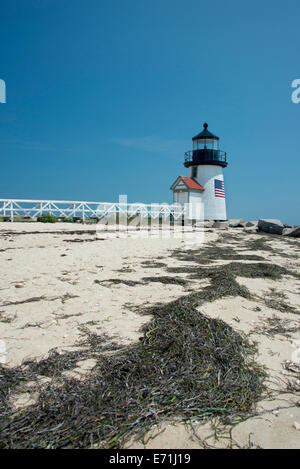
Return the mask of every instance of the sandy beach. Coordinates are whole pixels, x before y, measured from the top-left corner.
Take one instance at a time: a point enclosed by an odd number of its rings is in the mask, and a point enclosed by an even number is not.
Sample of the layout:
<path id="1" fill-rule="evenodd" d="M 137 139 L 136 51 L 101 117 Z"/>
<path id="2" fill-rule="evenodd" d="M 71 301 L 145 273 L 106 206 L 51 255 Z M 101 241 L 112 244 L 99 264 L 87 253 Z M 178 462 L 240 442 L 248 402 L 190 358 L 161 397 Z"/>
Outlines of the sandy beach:
<path id="1" fill-rule="evenodd" d="M 181 239 L 96 239 L 94 225 L 59 223 L 52 224 L 32 223 L 0 223 L 0 360 L 2 367 L 13 369 L 29 359 L 40 361 L 48 356 L 51 349 L 55 349 L 60 353 L 77 349 L 86 333 L 105 334 L 116 343 L 125 347 L 137 343 L 142 335 L 141 327 L 151 321 L 151 316 L 139 313 L 140 309 L 158 304 L 164 304 L 209 286 L 209 278 L 191 278 L 188 273 L 176 273 L 176 268 L 199 266 L 199 258 L 195 262 L 191 253 L 188 260 L 181 259 L 173 253 L 186 247 Z M 222 320 L 239 333 L 246 334 L 249 340 L 257 345 L 256 361 L 267 369 L 266 383 L 267 389 L 249 418 L 234 425 L 219 424 L 216 418 L 201 424 L 194 418 L 192 423 L 182 422 L 180 418 L 164 420 L 151 428 L 142 440 L 132 437 L 123 444 L 124 448 L 236 448 L 243 447 L 266 448 L 300 448 L 300 431 L 296 429 L 300 421 L 300 375 L 299 371 L 300 355 L 297 351 L 300 346 L 300 276 L 300 243 L 295 239 L 257 234 L 247 234 L 237 227 L 226 230 L 205 230 L 205 250 L 216 246 L 251 259 L 234 259 L 222 255 L 205 262 L 202 266 L 217 267 L 231 263 L 250 264 L 260 262 L 275 264 L 296 275 L 286 273 L 277 278 L 251 278 L 237 273 L 236 281 L 250 291 L 251 299 L 239 296 L 228 296 L 201 305 L 198 311 L 206 316 Z M 16 412 L 35 404 L 38 397 L 36 389 L 31 390 L 31 383 L 22 382 L 8 397 Z M 93 369 L 97 360 L 81 360 L 71 369 L 64 371 L 64 375 L 83 381 Z M 159 281 L 165 276 L 187 281 L 183 282 Z M 40 375 L 40 383 L 47 383 L 51 378 Z M 252 254 L 262 260 L 251 260 Z M 258 240 L 263 241 L 253 248 Z"/>

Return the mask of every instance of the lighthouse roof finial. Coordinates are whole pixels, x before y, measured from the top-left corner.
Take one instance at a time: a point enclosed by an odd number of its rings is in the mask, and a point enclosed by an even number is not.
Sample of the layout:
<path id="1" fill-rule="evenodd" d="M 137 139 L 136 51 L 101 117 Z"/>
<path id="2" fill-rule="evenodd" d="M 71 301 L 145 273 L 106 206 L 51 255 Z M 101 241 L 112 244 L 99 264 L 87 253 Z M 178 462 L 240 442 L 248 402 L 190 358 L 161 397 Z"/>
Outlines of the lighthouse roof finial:
<path id="1" fill-rule="evenodd" d="M 216 136 L 209 131 L 207 130 L 208 126 L 209 125 L 205 122 L 203 125 L 204 130 L 203 128 L 202 132 L 201 132 L 194 137 L 193 138 L 192 140 L 205 139 L 210 139 L 219 140 L 219 137 Z"/>

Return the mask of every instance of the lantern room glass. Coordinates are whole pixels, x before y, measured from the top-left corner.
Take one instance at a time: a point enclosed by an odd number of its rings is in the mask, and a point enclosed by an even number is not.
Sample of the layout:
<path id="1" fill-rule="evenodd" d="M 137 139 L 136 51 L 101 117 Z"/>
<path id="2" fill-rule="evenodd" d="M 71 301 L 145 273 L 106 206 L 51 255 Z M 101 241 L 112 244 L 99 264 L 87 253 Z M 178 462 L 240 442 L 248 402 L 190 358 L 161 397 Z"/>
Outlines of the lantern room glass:
<path id="1" fill-rule="evenodd" d="M 193 150 L 201 150 L 206 149 L 219 150 L 219 141 L 215 139 L 207 138 L 205 139 L 198 139 L 193 141 Z"/>

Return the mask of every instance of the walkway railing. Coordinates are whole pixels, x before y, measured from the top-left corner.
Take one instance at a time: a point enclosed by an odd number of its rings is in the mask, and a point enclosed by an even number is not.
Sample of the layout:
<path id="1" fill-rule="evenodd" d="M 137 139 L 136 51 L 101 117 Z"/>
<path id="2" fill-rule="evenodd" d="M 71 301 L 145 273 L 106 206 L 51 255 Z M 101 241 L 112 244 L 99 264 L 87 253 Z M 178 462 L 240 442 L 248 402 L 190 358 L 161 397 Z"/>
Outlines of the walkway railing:
<path id="1" fill-rule="evenodd" d="M 33 218 L 48 214 L 63 218 L 71 218 L 78 217 L 84 220 L 91 218 L 101 219 L 104 217 L 109 217 L 119 215 L 125 215 L 132 217 L 139 215 L 144 218 L 150 217 L 154 219 L 159 218 L 164 218 L 173 217 L 174 220 L 179 219 L 184 215 L 185 211 L 183 205 L 153 204 L 149 205 L 141 203 L 128 204 L 124 203 L 95 202 L 73 201 L 39 200 L 8 199 L 0 199 L 0 217 L 9 217 L 10 221 L 14 221 L 18 217 L 29 217 Z"/>

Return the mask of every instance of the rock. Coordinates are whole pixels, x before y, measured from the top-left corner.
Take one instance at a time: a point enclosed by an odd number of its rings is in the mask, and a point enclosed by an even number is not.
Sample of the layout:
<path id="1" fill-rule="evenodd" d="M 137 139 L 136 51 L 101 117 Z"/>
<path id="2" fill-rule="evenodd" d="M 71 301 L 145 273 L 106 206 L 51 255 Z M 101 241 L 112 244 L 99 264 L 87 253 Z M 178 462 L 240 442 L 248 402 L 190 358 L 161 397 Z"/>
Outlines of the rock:
<path id="1" fill-rule="evenodd" d="M 247 223 L 246 221 L 245 227 L 250 227 L 258 225 L 258 221 L 248 221 Z"/>
<path id="2" fill-rule="evenodd" d="M 239 227 L 244 227 L 245 225 L 245 220 L 243 219 L 230 219 L 229 222 L 229 227 L 234 227 L 232 228 Z"/>
<path id="3" fill-rule="evenodd" d="M 208 220 L 204 221 L 204 227 L 207 228 L 211 228 L 213 227 L 215 222 L 211 220 Z"/>
<path id="4" fill-rule="evenodd" d="M 258 231 L 258 226 L 256 225 L 252 226 L 246 227 L 243 229 L 243 232 L 251 234 L 253 233 L 257 233 Z"/>
<path id="5" fill-rule="evenodd" d="M 51 320 L 49 321 L 48 321 L 40 325 L 41 328 L 43 329 L 47 329 L 53 325 L 56 325 L 57 323 L 57 321 L 55 320 Z"/>
<path id="6" fill-rule="evenodd" d="M 300 423 L 299 423 L 295 421 L 293 425 L 293 426 L 296 430 L 300 431 Z"/>
<path id="7" fill-rule="evenodd" d="M 287 228 L 295 228 L 296 226 L 289 224 L 284 223 L 284 227 Z"/>
<path id="8" fill-rule="evenodd" d="M 268 233 L 276 234 L 281 235 L 284 229 L 284 225 L 280 220 L 272 219 L 260 219 L 258 222 L 258 230 L 261 231 Z"/>
<path id="9" fill-rule="evenodd" d="M 224 229 L 228 229 L 229 225 L 229 222 L 227 221 L 215 221 L 212 227 L 215 228 Z"/>
<path id="10" fill-rule="evenodd" d="M 22 288 L 25 286 L 22 284 L 15 284 L 15 288 Z"/>
<path id="11" fill-rule="evenodd" d="M 300 237 L 300 226 L 299 226 L 295 228 L 284 228 L 282 233 L 284 236 L 299 237 Z"/>

